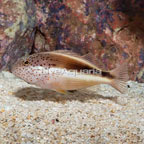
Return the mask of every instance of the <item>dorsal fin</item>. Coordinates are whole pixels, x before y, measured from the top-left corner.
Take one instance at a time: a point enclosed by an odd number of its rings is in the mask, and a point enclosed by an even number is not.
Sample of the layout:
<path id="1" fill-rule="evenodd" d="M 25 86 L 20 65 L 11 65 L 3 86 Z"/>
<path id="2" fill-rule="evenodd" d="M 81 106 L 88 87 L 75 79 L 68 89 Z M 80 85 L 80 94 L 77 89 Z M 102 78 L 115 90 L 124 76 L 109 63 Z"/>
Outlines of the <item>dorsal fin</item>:
<path id="1" fill-rule="evenodd" d="M 97 65 L 95 66 L 102 70 L 106 70 L 106 68 L 102 62 L 95 57 L 92 53 L 88 53 L 88 54 L 82 56 L 82 58 L 86 60 L 95 65 Z"/>
<path id="2" fill-rule="evenodd" d="M 54 50 L 56 51 L 51 51 L 49 52 L 56 53 L 67 54 L 68 55 L 77 57 L 82 58 L 82 56 L 80 56 L 80 55 L 76 53 L 71 50 Z"/>
<path id="3" fill-rule="evenodd" d="M 70 56 L 76 57 L 81 59 L 89 63 L 89 65 L 90 63 L 92 67 L 93 65 L 93 68 L 101 70 L 105 70 L 104 64 L 99 60 L 91 53 L 89 53 L 85 55 L 81 56 L 78 54 L 70 50 L 57 50 L 49 52 L 52 53 L 57 53 L 64 54 Z"/>

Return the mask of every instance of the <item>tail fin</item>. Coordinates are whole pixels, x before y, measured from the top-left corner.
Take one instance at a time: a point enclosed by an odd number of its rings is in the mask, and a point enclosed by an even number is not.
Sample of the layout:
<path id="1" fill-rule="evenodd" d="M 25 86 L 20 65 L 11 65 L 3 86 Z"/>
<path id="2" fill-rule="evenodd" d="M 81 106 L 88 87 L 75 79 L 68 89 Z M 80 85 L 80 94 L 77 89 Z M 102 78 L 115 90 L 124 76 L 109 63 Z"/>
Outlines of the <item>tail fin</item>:
<path id="1" fill-rule="evenodd" d="M 126 80 L 127 82 L 129 78 L 128 73 L 128 66 L 127 65 L 128 61 L 125 62 L 121 65 L 114 69 L 115 70 L 110 71 L 110 74 L 114 76 L 116 78 L 112 80 L 111 85 L 113 87 L 119 91 L 119 92 L 124 93 L 128 90 L 127 89 Z"/>

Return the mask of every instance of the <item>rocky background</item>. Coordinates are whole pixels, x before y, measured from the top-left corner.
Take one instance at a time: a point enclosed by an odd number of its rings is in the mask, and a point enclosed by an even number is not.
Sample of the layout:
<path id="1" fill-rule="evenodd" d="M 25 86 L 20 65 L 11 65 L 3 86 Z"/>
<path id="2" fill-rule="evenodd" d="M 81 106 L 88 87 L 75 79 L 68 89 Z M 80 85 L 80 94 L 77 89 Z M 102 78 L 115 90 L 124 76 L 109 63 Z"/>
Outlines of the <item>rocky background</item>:
<path id="1" fill-rule="evenodd" d="M 129 72 L 131 80 L 136 80 L 140 82 L 144 82 L 144 0 L 0 0 L 0 69 L 2 70 L 8 68 L 19 58 L 24 55 L 42 51 L 50 51 L 60 49 L 65 49 L 72 50 L 82 55 L 90 52 L 94 54 L 96 58 L 100 59 L 104 64 L 107 69 L 113 69 L 117 64 L 121 63 L 130 57 L 129 66 Z"/>

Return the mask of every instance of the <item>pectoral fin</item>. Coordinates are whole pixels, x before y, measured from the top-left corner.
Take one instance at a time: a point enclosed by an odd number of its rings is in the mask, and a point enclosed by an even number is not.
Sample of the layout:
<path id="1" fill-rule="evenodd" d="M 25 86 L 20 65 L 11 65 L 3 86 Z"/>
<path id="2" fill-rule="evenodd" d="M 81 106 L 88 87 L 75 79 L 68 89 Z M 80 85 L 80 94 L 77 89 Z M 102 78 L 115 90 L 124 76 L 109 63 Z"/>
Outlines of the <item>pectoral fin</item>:
<path id="1" fill-rule="evenodd" d="M 56 89 L 55 91 L 62 94 L 66 94 L 68 92 L 66 90 Z"/>

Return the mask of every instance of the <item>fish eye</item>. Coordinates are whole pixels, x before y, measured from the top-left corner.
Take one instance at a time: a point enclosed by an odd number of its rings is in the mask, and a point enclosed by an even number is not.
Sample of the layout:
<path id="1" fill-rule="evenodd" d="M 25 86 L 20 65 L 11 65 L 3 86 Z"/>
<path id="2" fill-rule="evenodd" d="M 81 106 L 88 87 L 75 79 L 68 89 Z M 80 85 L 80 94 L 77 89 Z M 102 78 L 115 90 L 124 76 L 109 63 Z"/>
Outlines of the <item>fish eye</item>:
<path id="1" fill-rule="evenodd" d="M 27 61 L 25 61 L 24 64 L 29 64 L 29 62 Z"/>

